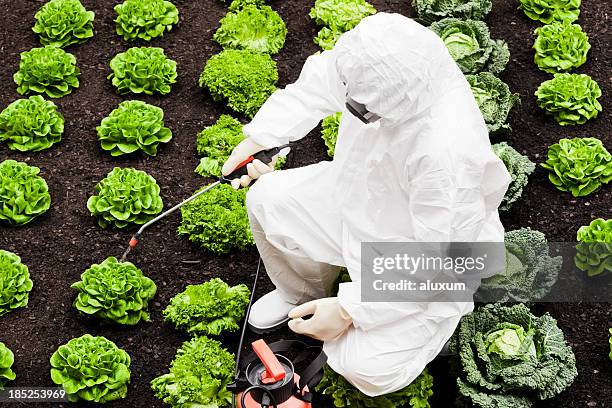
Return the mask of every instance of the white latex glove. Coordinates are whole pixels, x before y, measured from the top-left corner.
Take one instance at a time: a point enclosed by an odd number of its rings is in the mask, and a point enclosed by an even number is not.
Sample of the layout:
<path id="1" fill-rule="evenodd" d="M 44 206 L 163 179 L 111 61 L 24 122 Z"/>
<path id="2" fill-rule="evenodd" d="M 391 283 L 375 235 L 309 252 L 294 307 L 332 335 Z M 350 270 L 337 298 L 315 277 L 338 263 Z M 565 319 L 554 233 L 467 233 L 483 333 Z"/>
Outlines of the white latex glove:
<path id="1" fill-rule="evenodd" d="M 335 339 L 344 333 L 352 323 L 352 318 L 340 305 L 337 297 L 331 297 L 311 301 L 301 305 L 291 310 L 288 316 L 292 319 L 288 324 L 290 329 L 296 333 L 306 335 L 321 341 L 327 341 Z M 307 320 L 302 319 L 303 316 L 313 315 Z"/>
<path id="2" fill-rule="evenodd" d="M 225 177 L 232 172 L 238 165 L 249 157 L 261 151 L 266 150 L 266 148 L 258 144 L 249 138 L 246 138 L 236 146 L 222 168 L 222 173 Z M 268 165 L 257 159 L 253 160 L 251 163 L 247 164 L 248 175 L 243 176 L 232 180 L 231 185 L 234 189 L 238 189 L 240 186 L 245 187 L 249 185 L 251 181 L 258 178 L 263 174 L 273 171 L 277 158 L 276 156 L 269 165 Z"/>

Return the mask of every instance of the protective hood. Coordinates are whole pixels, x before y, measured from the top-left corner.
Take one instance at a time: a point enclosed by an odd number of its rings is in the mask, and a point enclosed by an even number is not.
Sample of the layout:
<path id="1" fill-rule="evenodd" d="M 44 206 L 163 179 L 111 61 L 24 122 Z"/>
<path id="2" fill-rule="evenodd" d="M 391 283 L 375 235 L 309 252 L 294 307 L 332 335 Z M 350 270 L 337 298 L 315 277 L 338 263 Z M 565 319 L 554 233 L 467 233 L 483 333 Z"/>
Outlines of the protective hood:
<path id="1" fill-rule="evenodd" d="M 369 111 L 381 116 L 388 123 L 396 124 L 427 110 L 444 91 L 446 85 L 453 81 L 460 73 L 441 39 L 429 29 L 402 15 L 381 13 L 364 19 L 352 30 L 342 35 L 333 50 L 337 54 L 336 65 L 340 79 L 347 85 L 348 95 L 356 101 L 365 105 Z"/>

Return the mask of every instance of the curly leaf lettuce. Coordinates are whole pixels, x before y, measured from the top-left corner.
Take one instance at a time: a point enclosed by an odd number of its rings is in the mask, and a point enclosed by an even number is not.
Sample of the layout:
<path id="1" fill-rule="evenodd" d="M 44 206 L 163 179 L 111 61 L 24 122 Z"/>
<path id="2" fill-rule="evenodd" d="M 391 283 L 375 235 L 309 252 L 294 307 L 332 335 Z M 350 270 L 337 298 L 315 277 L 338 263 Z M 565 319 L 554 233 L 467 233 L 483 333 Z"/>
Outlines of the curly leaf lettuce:
<path id="1" fill-rule="evenodd" d="M 488 129 L 491 134 L 501 131 L 509 131 L 511 129 L 507 121 L 510 110 L 521 101 L 518 94 L 513 94 L 510 90 L 507 84 L 489 72 L 482 72 L 474 75 L 467 75 L 466 77 L 482 114 Z"/>
<path id="2" fill-rule="evenodd" d="M 50 45 L 62 48 L 74 44 L 83 43 L 93 36 L 93 23 L 95 16 L 95 12 L 86 10 L 79 0 L 50 0 L 42 6 L 40 10 L 35 14 L 36 23 L 32 29 L 39 37 L 42 45 Z"/>
<path id="3" fill-rule="evenodd" d="M 459 369 L 458 390 L 462 401 L 467 401 L 478 408 L 531 408 L 536 400 L 544 400 L 552 398 L 570 386 L 577 376 L 575 356 L 570 346 L 565 342 L 563 333 L 553 318 L 547 314 L 540 317 L 534 316 L 525 305 L 519 304 L 507 307 L 497 304 L 480 307 L 470 314 L 463 317 L 451 342 L 450 350 L 456 353 L 456 363 Z"/>
<path id="4" fill-rule="evenodd" d="M 316 0 L 314 6 L 310 11 L 309 16 L 319 25 L 323 27 L 313 41 L 324 50 L 329 50 L 334 46 L 341 34 L 352 29 L 365 17 L 375 14 L 377 10 L 369 3 L 364 0 Z"/>
<path id="5" fill-rule="evenodd" d="M 125 52 L 117 54 L 110 62 L 110 66 L 113 72 L 108 77 L 119 93 L 124 94 L 130 92 L 137 94 L 143 93 L 148 95 L 152 95 L 157 92 L 162 95 L 168 94 L 171 90 L 171 85 L 176 83 L 177 74 L 176 69 L 176 62 L 166 57 L 163 49 L 156 47 L 132 47 Z"/>
<path id="6" fill-rule="evenodd" d="M 577 20 L 580 13 L 581 0 L 519 0 L 520 7 L 523 11 L 530 19 L 541 22 L 545 24 L 549 24 L 554 21 L 561 21 L 565 20 L 571 22 Z"/>
<path id="7" fill-rule="evenodd" d="M 27 266 L 21 262 L 21 258 L 15 254 L 4 250 L 0 250 L 0 316 L 4 315 L 18 308 L 26 307 L 29 299 L 29 293 L 33 287 L 33 283 L 30 277 L 29 271 Z"/>
<path id="8" fill-rule="evenodd" d="M 184 291 L 173 297 L 163 313 L 166 320 L 173 323 L 178 328 L 183 329 L 192 334 L 218 335 L 223 331 L 237 331 L 240 327 L 238 323 L 244 314 L 250 298 L 250 290 L 243 284 L 231 287 L 220 279 L 214 278 L 207 282 L 197 285 L 188 285 Z"/>
<path id="9" fill-rule="evenodd" d="M 0 141 L 6 141 L 11 150 L 38 152 L 49 148 L 54 144 L 59 142 L 64 131 L 64 117 L 57 111 L 57 107 L 53 102 L 45 100 L 41 95 L 35 95 L 25 99 L 20 99 L 13 102 L 0 113 Z"/>
<path id="10" fill-rule="evenodd" d="M 571 24 L 569 20 L 540 27 L 535 30 L 536 38 L 533 47 L 535 51 L 534 61 L 539 68 L 544 71 L 550 73 L 569 71 L 582 65 L 586 62 L 588 52 L 591 47 L 588 38 L 587 34 L 583 32 L 581 26 L 577 24 Z"/>
<path id="11" fill-rule="evenodd" d="M 139 150 L 150 156 L 156 156 L 159 145 L 163 143 L 168 143 L 172 138 L 172 131 L 164 125 L 164 113 L 161 108 L 139 101 L 124 101 L 107 117 L 102 120 L 100 125 L 96 128 L 102 149 L 110 152 L 113 157 L 133 153 Z"/>
<path id="12" fill-rule="evenodd" d="M 466 19 L 481 20 L 485 18 L 491 10 L 492 6 L 491 0 L 412 0 L 412 4 L 416 11 L 419 19 L 427 24 L 437 20 L 450 17 Z"/>
<path id="13" fill-rule="evenodd" d="M 576 247 L 576 253 L 574 259 L 576 266 L 583 271 L 585 271 L 589 277 L 597 276 L 604 273 L 612 272 L 612 219 L 606 219 L 599 218 L 594 220 L 587 226 L 581 226 L 577 233 L 577 240 L 579 243 Z"/>
<path id="14" fill-rule="evenodd" d="M 179 20 L 179 11 L 172 2 L 164 0 L 125 0 L 124 2 L 115 6 L 114 9 L 118 15 L 115 20 L 117 34 L 129 41 L 140 39 L 147 41 L 163 36 L 164 32 L 171 30 L 173 26 L 177 24 Z"/>
<path id="15" fill-rule="evenodd" d="M 473 20 L 463 20 L 455 18 L 447 18 L 433 23 L 430 27 L 444 42 L 449 52 L 464 74 L 474 74 L 485 70 L 496 75 L 504 70 L 509 60 L 509 50 L 505 41 L 491 39 L 488 27 L 484 22 Z"/>
<path id="16" fill-rule="evenodd" d="M 241 50 L 227 49 L 211 57 L 207 62 L 199 79 L 199 85 L 208 89 L 212 97 L 216 101 L 225 100 L 230 108 L 249 117 L 253 117 L 259 108 L 276 89 L 276 84 L 278 80 L 278 74 L 276 62 L 267 54 L 248 50 Z"/>
<path id="17" fill-rule="evenodd" d="M 523 190 L 526 186 L 528 182 L 528 177 L 532 174 L 535 169 L 535 164 L 530 161 L 528 157 L 521 154 L 505 142 L 501 142 L 492 146 L 494 152 L 504 163 L 511 177 L 510 183 L 499 208 L 500 210 L 505 211 L 509 210 L 516 201 L 522 196 Z"/>
<path id="18" fill-rule="evenodd" d="M 574 74 L 563 73 L 555 75 L 553 79 L 543 82 L 535 93 L 537 100 L 537 104 L 549 114 L 553 116 L 558 123 L 563 126 L 568 125 L 584 124 L 589 120 L 597 117 L 602 110 L 602 106 L 598 100 L 602 94 L 600 87 L 591 77 L 585 74 Z"/>
<path id="19" fill-rule="evenodd" d="M 265 53 L 274 54 L 278 53 L 283 46 L 285 41 L 287 30 L 284 22 L 278 13 L 268 6 L 263 6 L 259 7 L 247 5 L 234 12 L 229 12 L 220 22 L 220 26 L 212 38 L 224 48 L 239 49 L 246 49 Z"/>
<path id="20" fill-rule="evenodd" d="M 335 152 L 335 146 L 337 141 L 340 122 L 341 121 L 342 113 L 337 111 L 336 113 L 325 118 L 322 122 L 322 137 L 328 150 L 327 151 L 328 156 L 333 157 Z"/>
<path id="21" fill-rule="evenodd" d="M 324 375 L 320 382 L 316 387 L 316 391 L 333 398 L 334 407 L 369 408 L 367 407 L 380 408 L 411 407 L 412 408 L 430 408 L 429 399 L 433 393 L 433 378 L 426 369 L 409 385 L 397 391 L 387 394 L 374 397 L 369 397 L 361 392 L 341 376 L 333 371 L 327 364 L 324 368 Z"/>
<path id="22" fill-rule="evenodd" d="M 155 295 L 157 288 L 154 282 L 149 278 L 143 275 L 142 271 L 130 262 L 120 262 L 114 257 L 109 257 L 100 264 L 94 264 L 81 275 L 81 280 L 71 285 L 78 293 L 73 306 L 82 313 L 115 323 L 126 325 L 134 325 L 142 320 L 149 321 L 148 304 Z"/>
<path id="23" fill-rule="evenodd" d="M 233 379 L 235 367 L 234 355 L 228 352 L 218 341 L 204 337 L 196 337 L 182 345 L 171 364 L 169 372 L 152 380 L 151 385 L 156 397 L 163 400 L 167 404 L 174 408 L 198 407 L 217 408 L 231 405 L 233 394 L 225 388 Z"/>
<path id="24" fill-rule="evenodd" d="M 180 236 L 188 236 L 189 240 L 197 244 L 206 250 L 218 254 L 227 253 L 234 249 L 243 250 L 254 244 L 245 204 L 247 189 L 235 190 L 227 184 L 222 184 L 209 191 L 181 208 L 182 220 L 177 231 Z"/>
<path id="25" fill-rule="evenodd" d="M 549 148 L 546 162 L 540 165 L 549 171 L 549 180 L 561 191 L 571 192 L 574 197 L 581 197 L 586 196 L 596 191 L 603 185 L 609 183 L 612 179 L 612 156 L 598 138 L 578 138 L 568 139 L 564 138 Z"/>
<path id="26" fill-rule="evenodd" d="M 62 49 L 50 45 L 40 48 L 34 48 L 28 51 L 22 52 L 20 56 L 19 70 L 13 75 L 14 82 L 18 85 L 17 92 L 22 95 L 33 93 L 45 94 L 52 98 L 59 98 L 71 93 L 73 89 L 79 87 L 79 81 L 80 71 L 76 64 L 76 58 Z"/>
<path id="27" fill-rule="evenodd" d="M 14 362 L 14 355 L 12 352 L 4 343 L 0 342 L 0 390 L 2 390 L 6 383 L 15 379 L 16 375 L 11 368 Z"/>
<path id="28" fill-rule="evenodd" d="M 35 218 L 45 213 L 50 208 L 51 200 L 47 185 L 44 179 L 38 175 L 40 171 L 39 167 L 30 166 L 25 163 L 12 160 L 6 160 L 0 163 L 0 223 L 16 226 L 24 225 L 30 222 Z"/>
<path id="29" fill-rule="evenodd" d="M 215 124 L 207 127 L 197 135 L 196 146 L 199 155 L 203 156 L 196 170 L 197 173 L 203 176 L 213 176 L 217 177 L 221 175 L 221 167 L 229 157 L 234 147 L 244 139 L 244 135 L 242 129 L 242 125 L 239 121 L 228 115 L 222 115 Z"/>
<path id="30" fill-rule="evenodd" d="M 88 333 L 80 337 L 72 339 L 67 343 L 59 347 L 50 360 L 52 381 L 63 388 L 71 402 L 82 400 L 103 403 L 127 397 L 127 385 L 130 380 L 130 357 L 125 351 L 119 348 L 111 341 L 103 337 L 94 337 Z"/>
<path id="31" fill-rule="evenodd" d="M 87 207 L 93 216 L 98 218 L 98 224 L 103 228 L 114 226 L 122 229 L 130 224 L 144 224 L 160 213 L 163 208 L 163 204 L 160 194 L 160 189 L 154 178 L 145 172 L 131 168 L 121 168 L 115 167 L 106 177 L 97 184 L 95 188 L 96 194 L 90 197 L 87 202 Z"/>

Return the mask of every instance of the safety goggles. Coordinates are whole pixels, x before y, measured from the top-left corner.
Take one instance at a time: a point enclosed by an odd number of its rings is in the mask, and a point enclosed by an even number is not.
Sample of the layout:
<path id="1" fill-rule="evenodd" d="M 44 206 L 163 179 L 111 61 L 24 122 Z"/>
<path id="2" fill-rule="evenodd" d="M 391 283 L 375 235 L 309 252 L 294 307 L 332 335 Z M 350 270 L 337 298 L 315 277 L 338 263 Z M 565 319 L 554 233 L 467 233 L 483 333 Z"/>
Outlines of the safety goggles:
<path id="1" fill-rule="evenodd" d="M 365 124 L 374 123 L 382 118 L 376 114 L 369 111 L 364 104 L 359 103 L 354 100 L 347 94 L 345 104 L 348 110 Z"/>

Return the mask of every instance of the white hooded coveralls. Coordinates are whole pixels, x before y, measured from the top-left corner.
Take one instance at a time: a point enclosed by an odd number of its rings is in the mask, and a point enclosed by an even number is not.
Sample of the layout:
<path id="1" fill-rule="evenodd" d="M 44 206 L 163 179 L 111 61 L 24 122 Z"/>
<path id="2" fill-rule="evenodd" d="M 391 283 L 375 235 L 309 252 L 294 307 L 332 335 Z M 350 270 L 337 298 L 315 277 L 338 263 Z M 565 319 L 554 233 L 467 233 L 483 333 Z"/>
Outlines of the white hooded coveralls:
<path id="1" fill-rule="evenodd" d="M 325 117 L 338 111 L 343 113 L 333 160 L 304 167 L 265 174 L 247 193 L 247 206 L 256 242 L 268 274 L 284 300 L 295 305 L 326 296 L 341 266 L 347 266 L 352 282 L 340 284 L 338 300 L 354 323 L 343 335 L 324 344 L 329 366 L 367 395 L 374 396 L 396 391 L 410 384 L 437 354 L 452 334 L 461 317 L 473 309 L 473 303 L 360 302 L 360 244 L 365 241 L 422 241 L 426 242 L 479 241 L 503 242 L 504 231 L 496 211 L 511 180 L 504 165 L 492 151 L 484 121 L 466 80 L 436 34 L 408 18 L 395 14 L 380 13 L 364 19 L 355 29 L 342 35 L 334 49 L 308 58 L 297 81 L 272 95 L 244 130 L 245 134 L 268 149 L 302 138 Z M 381 117 L 380 121 L 366 125 L 345 109 L 346 93 Z"/>

